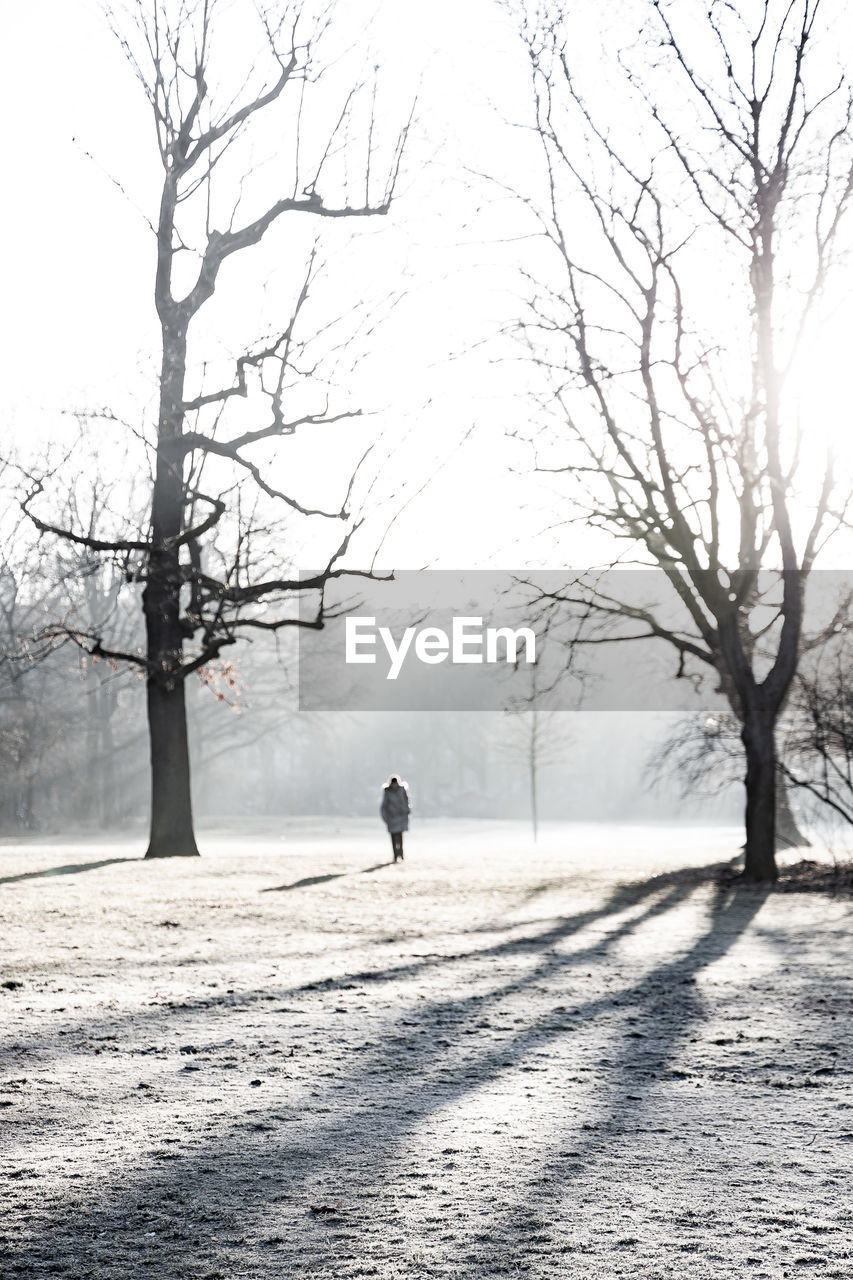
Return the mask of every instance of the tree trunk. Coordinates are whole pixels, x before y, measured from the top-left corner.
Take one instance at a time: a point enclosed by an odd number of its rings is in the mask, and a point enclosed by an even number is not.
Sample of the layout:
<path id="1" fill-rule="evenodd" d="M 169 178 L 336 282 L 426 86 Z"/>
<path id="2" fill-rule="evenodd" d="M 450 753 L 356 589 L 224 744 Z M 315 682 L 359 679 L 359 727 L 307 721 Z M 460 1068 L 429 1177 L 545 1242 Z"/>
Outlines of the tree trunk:
<path id="1" fill-rule="evenodd" d="M 811 841 L 802 832 L 791 809 L 789 799 L 789 793 L 783 777 L 778 776 L 776 786 L 776 848 L 780 849 L 802 847 L 811 847 Z"/>
<path id="2" fill-rule="evenodd" d="M 538 808 L 537 785 L 537 770 L 535 756 L 530 760 L 530 786 L 531 814 L 533 838 L 535 844 L 538 840 Z"/>
<path id="3" fill-rule="evenodd" d="M 184 681 L 179 678 L 169 690 L 161 681 L 151 678 L 148 682 L 148 714 L 151 754 L 151 819 L 150 842 L 145 858 L 173 856 L 198 856 L 193 827 Z"/>
<path id="4" fill-rule="evenodd" d="M 182 528 L 185 498 L 182 455 L 183 389 L 186 358 L 186 327 L 164 324 L 157 459 L 152 501 L 151 546 L 143 604 L 146 626 L 148 674 L 147 700 L 151 761 L 151 831 L 147 858 L 197 855 L 192 816 L 185 687 L 182 669 L 184 636 L 180 615 L 181 577 L 179 541 Z"/>
<path id="5" fill-rule="evenodd" d="M 101 782 L 101 807 L 100 820 L 102 828 L 107 829 L 117 824 L 118 804 L 114 738 L 111 719 L 115 705 L 112 696 L 106 693 L 102 685 L 99 703 L 101 720 L 100 729 L 100 739 L 101 761 L 99 771 Z"/>
<path id="6" fill-rule="evenodd" d="M 539 754 L 538 750 L 540 729 L 539 713 L 534 709 L 531 713 L 528 755 L 531 813 L 533 842 L 538 843 L 538 806 L 537 779 L 539 759 Z"/>
<path id="7" fill-rule="evenodd" d="M 87 719 L 85 736 L 86 748 L 86 776 L 92 781 L 84 793 L 83 803 L 85 807 L 78 813 L 78 818 L 87 824 L 99 825 L 101 804 L 102 782 L 100 771 L 101 762 L 98 749 L 99 742 L 98 701 L 99 694 L 98 677 L 91 664 L 91 659 L 83 658 L 83 682 L 86 693 L 85 701 L 87 710 Z M 94 619 L 97 615 L 90 609 L 90 618 Z"/>
<path id="8" fill-rule="evenodd" d="M 143 593 L 149 669 L 147 684 L 147 707 L 150 744 L 151 780 L 151 829 L 147 858 L 171 856 L 193 856 L 198 854 L 193 829 L 185 681 L 181 672 L 183 637 L 180 622 L 180 584 L 177 555 L 167 551 L 151 553 L 149 565 L 149 580 Z"/>
<path id="9" fill-rule="evenodd" d="M 755 882 L 775 881 L 778 877 L 775 855 L 776 771 L 774 727 L 771 719 L 754 713 L 746 719 L 742 733 L 747 765 L 746 774 L 746 832 L 744 880 Z"/>

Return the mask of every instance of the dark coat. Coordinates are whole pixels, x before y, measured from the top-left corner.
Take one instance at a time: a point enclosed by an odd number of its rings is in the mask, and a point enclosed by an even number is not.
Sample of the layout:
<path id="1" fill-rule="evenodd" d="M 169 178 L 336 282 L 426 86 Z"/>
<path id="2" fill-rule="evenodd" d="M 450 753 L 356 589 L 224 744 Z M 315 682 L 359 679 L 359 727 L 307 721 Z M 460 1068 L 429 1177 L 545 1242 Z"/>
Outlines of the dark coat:
<path id="1" fill-rule="evenodd" d="M 390 834 L 397 834 L 408 830 L 410 807 L 408 794 L 406 788 L 402 785 L 395 788 L 386 786 L 383 790 L 380 812 Z"/>

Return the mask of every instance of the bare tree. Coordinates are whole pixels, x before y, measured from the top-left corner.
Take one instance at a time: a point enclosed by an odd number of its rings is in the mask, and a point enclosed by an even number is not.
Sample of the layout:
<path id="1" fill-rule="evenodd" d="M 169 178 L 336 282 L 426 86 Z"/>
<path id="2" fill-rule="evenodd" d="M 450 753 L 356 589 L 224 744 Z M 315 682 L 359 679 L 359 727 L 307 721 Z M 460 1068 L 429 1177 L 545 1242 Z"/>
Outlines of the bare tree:
<path id="1" fill-rule="evenodd" d="M 539 818 L 539 787 L 542 772 L 565 758 L 573 739 L 563 716 L 548 707 L 549 696 L 553 693 L 553 681 L 543 680 L 540 673 L 540 657 L 530 664 L 525 680 L 527 687 L 523 695 L 514 697 L 506 708 L 501 727 L 504 731 L 498 739 L 498 751 L 516 767 L 524 769 L 527 777 L 532 832 L 534 844 L 538 841 Z M 543 629 L 547 636 L 548 629 L 547 623 Z M 515 676 L 520 673 L 517 666 Z"/>
<path id="2" fill-rule="evenodd" d="M 37 788 L 46 753 L 63 731 L 65 713 L 53 704 L 49 694 L 56 681 L 49 665 L 50 646 L 34 642 L 46 616 L 52 616 L 62 587 L 52 567 L 39 562 L 32 527 L 22 518 L 10 518 L 15 508 L 5 507 L 6 519 L 0 559 L 0 822 L 29 829 L 37 826 Z"/>
<path id="3" fill-rule="evenodd" d="M 130 0 L 124 10 L 109 8 L 109 18 L 149 101 L 163 175 L 158 209 L 151 226 L 156 243 L 153 297 L 160 334 L 161 354 L 150 493 L 150 525 L 140 534 L 124 537 L 51 521 L 45 512 L 44 481 L 35 482 L 25 505 L 38 527 L 96 554 L 119 558 L 129 579 L 141 583 L 146 642 L 143 651 L 115 648 L 103 634 L 77 635 L 93 655 L 135 664 L 145 673 L 152 776 L 151 831 L 147 857 L 197 854 L 191 805 L 185 686 L 188 676 L 210 666 L 245 627 L 322 626 L 322 585 L 336 572 L 352 531 L 349 508 L 353 480 L 340 502 L 328 509 L 298 499 L 283 474 L 275 446 L 291 436 L 354 416 L 351 405 L 334 406 L 318 372 L 318 356 L 310 351 L 307 315 L 319 263 L 316 248 L 298 263 L 302 249 L 277 243 L 301 281 L 287 323 L 236 358 L 231 379 L 210 387 L 209 363 L 200 348 L 211 339 L 197 320 L 226 276 L 283 222 L 305 216 L 319 223 L 380 217 L 390 210 L 408 126 L 389 134 L 377 112 L 375 85 L 349 84 L 335 101 L 334 83 L 326 89 L 321 47 L 331 29 L 332 4 L 312 20 L 301 5 L 288 2 L 226 6 L 214 0 Z M 281 571 L 282 555 L 274 552 L 278 510 L 294 517 L 342 523 L 323 570 L 307 581 Z M 298 594 L 312 589 L 320 595 L 315 616 L 300 618 L 285 606 Z M 274 179 L 258 164 L 254 147 L 275 136 Z M 246 45 L 245 62 L 235 56 L 233 41 L 247 41 L 252 30 L 259 34 L 259 51 Z M 209 544 L 216 530 L 218 551 Z"/>
<path id="4" fill-rule="evenodd" d="M 542 234 L 544 268 L 531 252 L 529 300 L 520 330 L 544 382 L 540 402 L 548 427 L 538 437 L 542 470 L 569 477 L 579 519 L 625 543 L 624 563 L 660 569 L 666 588 L 661 602 L 651 574 L 647 606 L 614 597 L 609 576 L 576 580 L 559 598 L 587 618 L 589 641 L 657 637 L 676 650 L 679 676 L 708 672 L 736 716 L 746 763 L 745 879 L 775 879 L 776 727 L 800 661 L 805 581 L 822 546 L 841 520 L 832 465 L 812 447 L 804 464 L 795 385 L 836 260 L 853 192 L 850 134 L 853 101 L 845 76 L 833 73 L 830 49 L 817 56 L 821 0 L 692 3 L 642 2 L 643 31 L 610 65 L 617 87 L 598 70 L 592 98 L 578 83 L 571 42 L 573 9 L 525 10 L 521 25 L 534 103 L 533 133 L 545 170 L 545 197 L 524 196 Z M 624 116 L 602 109 L 600 96 L 624 93 Z"/>
<path id="5" fill-rule="evenodd" d="M 524 770 L 527 780 L 532 835 L 534 843 L 538 841 L 540 806 L 540 785 L 543 772 L 564 760 L 571 742 L 571 735 L 566 731 L 564 717 L 558 712 L 541 708 L 532 703 L 526 708 L 507 712 L 503 718 L 496 744 L 499 754 L 509 761 L 515 770 Z"/>
<path id="6" fill-rule="evenodd" d="M 814 661 L 804 666 L 797 674 L 791 696 L 791 722 L 786 736 L 781 768 L 791 785 L 803 791 L 848 823 L 853 824 L 853 680 L 851 676 L 851 639 L 849 629 L 840 634 L 833 643 L 827 644 Z"/>
<path id="7" fill-rule="evenodd" d="M 718 795 L 741 780 L 743 761 L 742 724 L 732 712 L 719 712 L 685 716 L 680 719 L 667 739 L 651 756 L 647 765 L 647 774 L 652 783 L 675 775 L 683 797 Z M 812 842 L 804 832 L 792 807 L 789 793 L 791 782 L 787 761 L 790 731 L 786 722 L 781 725 L 781 748 L 777 765 L 775 840 L 777 850 L 809 846 Z M 788 705 L 788 720 L 793 712 Z"/>

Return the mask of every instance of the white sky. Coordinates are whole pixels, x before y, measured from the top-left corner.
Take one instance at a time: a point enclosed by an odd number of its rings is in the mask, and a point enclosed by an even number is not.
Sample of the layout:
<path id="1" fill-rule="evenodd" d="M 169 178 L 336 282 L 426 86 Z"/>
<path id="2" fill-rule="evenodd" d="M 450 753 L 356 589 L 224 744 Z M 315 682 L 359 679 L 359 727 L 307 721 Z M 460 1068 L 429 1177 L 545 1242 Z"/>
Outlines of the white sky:
<path id="1" fill-rule="evenodd" d="M 465 6 L 438 0 L 430 6 L 388 5 L 378 11 L 374 44 L 394 51 L 387 95 L 399 120 L 421 75 L 422 124 L 393 220 L 357 225 L 358 252 L 341 251 L 329 267 L 335 293 L 348 300 L 366 285 L 377 300 L 399 286 L 401 269 L 411 278 L 410 294 L 377 336 L 372 356 L 349 401 L 380 411 L 369 427 L 389 432 L 389 462 L 381 467 L 389 491 L 405 480 L 415 489 L 436 470 L 436 481 L 396 523 L 385 554 L 396 562 L 474 564 L 495 556 L 497 529 L 509 563 L 515 563 L 512 510 L 525 499 L 525 489 L 507 467 L 525 460 L 504 438 L 517 406 L 494 392 L 502 374 L 475 360 L 449 362 L 447 356 L 484 340 L 511 306 L 507 269 L 489 274 L 499 255 L 480 243 L 476 209 L 484 193 L 469 193 L 460 171 L 490 163 L 485 134 L 499 130 L 487 100 L 502 65 L 500 17 L 488 0 L 469 0 Z M 11 126 L 4 140 L 8 195 L 1 218 L 4 244 L 14 246 L 5 263 L 4 414 L 19 440 L 76 430 L 53 413 L 57 408 L 110 406 L 133 417 L 151 397 L 158 334 L 153 307 L 153 243 L 143 216 L 154 217 L 160 174 L 150 114 L 137 82 L 95 4 L 47 0 L 42 5 L 9 7 L 1 57 L 7 120 L 26 119 L 26 127 Z M 297 443 L 305 475 L 301 498 L 328 466 L 327 447 L 304 437 Z M 248 267 L 270 274 L 293 228 L 283 226 Z M 263 306 L 263 279 L 254 279 L 261 288 L 236 299 L 245 309 Z M 393 509 L 393 501 L 372 534 L 375 541 Z M 459 442 L 475 422 L 480 427 L 463 447 Z M 418 171 L 425 156 L 432 158 L 425 174 Z M 221 293 L 233 283 L 225 269 Z M 449 139 L 437 155 L 435 138 Z"/>
<path id="2" fill-rule="evenodd" d="M 407 294 L 348 382 L 352 400 L 378 412 L 357 430 L 365 441 L 381 430 L 377 449 L 384 514 L 364 531 L 367 552 L 394 508 L 394 493 L 416 489 L 436 471 L 432 484 L 397 518 L 382 555 L 385 565 L 471 567 L 532 563 L 579 565 L 595 557 L 597 544 L 577 525 L 556 546 L 540 529 L 553 521 L 549 484 L 525 474 L 530 458 L 507 430 L 526 425 L 528 376 L 521 362 L 496 360 L 500 348 L 482 346 L 515 311 L 516 269 L 526 251 L 521 210 L 464 172 L 511 170 L 530 180 L 535 170 L 524 136 L 502 124 L 495 102 L 510 119 L 525 111 L 525 67 L 510 25 L 493 0 L 433 0 L 428 6 L 389 0 L 378 8 L 372 40 L 383 63 L 389 116 L 402 117 L 409 94 L 420 78 L 420 123 L 392 219 L 332 242 L 331 289 L 343 309 L 365 293 L 378 300 L 408 277 Z M 72 431 L 73 424 L 56 416 L 58 408 L 108 406 L 139 416 L 150 403 L 158 334 L 153 306 L 153 243 L 142 214 L 154 217 L 160 173 L 149 109 L 95 2 L 43 0 L 5 5 L 0 71 L 4 108 L 4 204 L 3 413 L 17 440 Z M 294 243 L 288 223 L 255 252 L 245 290 L 223 277 L 221 300 L 242 326 L 276 305 L 278 276 L 287 277 L 287 255 Z M 846 389 L 837 379 L 846 359 L 842 326 L 828 327 L 814 353 L 819 391 L 804 389 L 841 439 L 847 432 Z M 343 429 L 295 444 L 288 465 L 303 476 L 297 497 L 320 495 L 335 475 L 333 457 L 347 457 L 348 438 Z M 352 0 L 344 7 L 349 23 L 375 11 L 373 3 Z M 579 44 L 594 57 L 585 4 Z M 228 340 L 217 338 L 220 359 L 231 349 Z"/>

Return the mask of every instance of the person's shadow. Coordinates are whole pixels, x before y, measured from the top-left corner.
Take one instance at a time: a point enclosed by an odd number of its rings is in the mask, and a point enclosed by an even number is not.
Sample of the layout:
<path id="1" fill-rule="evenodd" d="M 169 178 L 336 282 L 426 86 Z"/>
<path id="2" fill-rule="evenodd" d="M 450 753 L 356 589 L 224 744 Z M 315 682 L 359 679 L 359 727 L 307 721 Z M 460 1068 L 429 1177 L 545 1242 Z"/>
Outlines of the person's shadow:
<path id="1" fill-rule="evenodd" d="M 345 872 L 305 877 L 297 881 L 277 886 L 270 886 L 261 890 L 261 892 L 278 892 L 294 890 L 328 882 L 358 874 L 368 874 L 393 864 L 389 862 L 383 862 L 360 870 L 356 872 Z"/>

